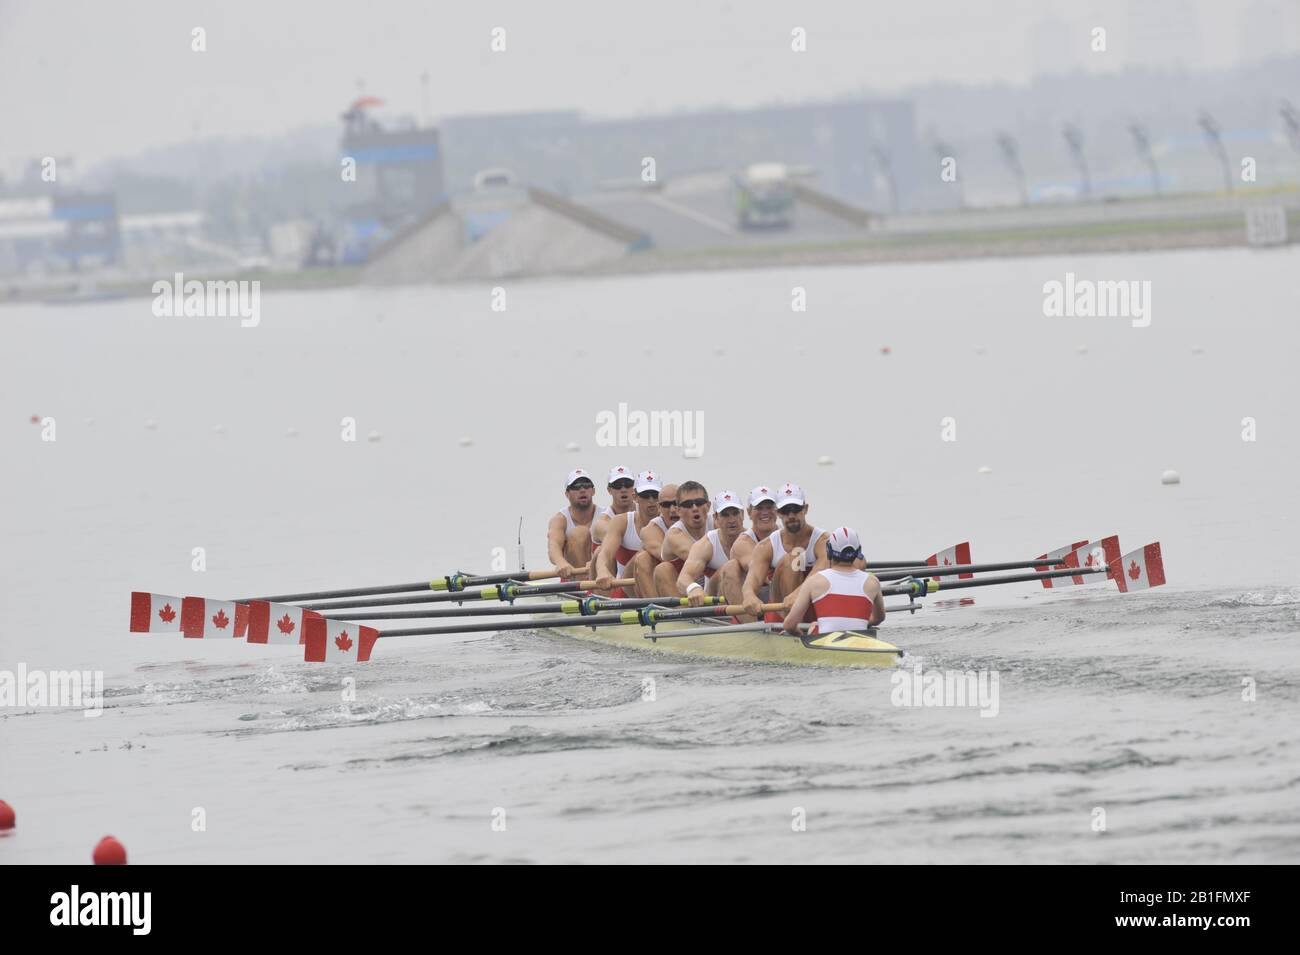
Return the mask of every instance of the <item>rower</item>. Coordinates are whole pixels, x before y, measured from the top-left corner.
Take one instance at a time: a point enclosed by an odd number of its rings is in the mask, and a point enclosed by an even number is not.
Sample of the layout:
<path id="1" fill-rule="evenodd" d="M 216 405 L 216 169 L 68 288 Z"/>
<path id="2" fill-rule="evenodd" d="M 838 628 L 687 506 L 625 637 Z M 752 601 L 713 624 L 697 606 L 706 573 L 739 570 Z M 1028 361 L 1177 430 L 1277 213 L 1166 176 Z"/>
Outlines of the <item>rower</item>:
<path id="1" fill-rule="evenodd" d="M 591 525 L 595 512 L 593 504 L 594 484 L 585 469 L 576 468 L 566 476 L 565 493 L 569 503 L 551 518 L 548 525 L 548 559 L 562 578 L 579 580 L 589 572 L 592 553 Z"/>
<path id="2" fill-rule="evenodd" d="M 678 509 L 681 516 L 668 530 L 660 553 L 661 563 L 654 568 L 654 580 L 655 596 L 678 596 L 677 580 L 692 546 L 704 537 L 710 528 L 710 501 L 707 490 L 700 482 L 687 481 L 678 486 Z"/>
<path id="3" fill-rule="evenodd" d="M 643 549 L 643 534 L 649 524 L 659 518 L 659 499 L 662 486 L 654 471 L 643 471 L 635 480 L 635 509 L 630 512 L 616 514 L 609 519 L 604 538 L 596 559 L 595 579 L 599 590 L 610 590 L 614 578 L 626 578 L 633 561 Z M 611 598 L 628 596 L 621 587 L 610 592 Z"/>
<path id="4" fill-rule="evenodd" d="M 730 550 L 730 558 L 719 574 L 719 589 L 728 604 L 740 604 L 743 599 L 743 584 L 754 548 L 777 530 L 777 515 L 775 497 L 769 487 L 760 484 L 749 492 L 747 513 L 751 526 L 742 531 Z M 758 594 L 765 598 L 766 581 Z"/>
<path id="5" fill-rule="evenodd" d="M 730 560 L 733 547 L 742 534 L 744 519 L 739 495 L 731 491 L 725 491 L 715 496 L 713 504 L 714 529 L 707 531 L 704 537 L 694 543 L 677 578 L 677 588 L 679 593 L 688 597 L 691 606 L 703 606 L 705 596 L 718 596 L 721 578 L 718 573 Z M 699 583 L 701 578 L 707 581 L 703 584 Z"/>
<path id="6" fill-rule="evenodd" d="M 659 514 L 648 522 L 641 531 L 642 550 L 633 557 L 630 568 L 636 582 L 635 587 L 638 597 L 658 596 L 655 590 L 655 571 L 660 562 L 660 554 L 668 530 L 679 518 L 677 503 L 677 484 L 663 484 L 658 495 Z M 651 474 L 651 478 L 657 482 L 658 478 Z"/>
<path id="7" fill-rule="evenodd" d="M 592 523 L 591 532 L 593 553 L 599 552 L 609 520 L 616 515 L 630 512 L 635 508 L 634 483 L 633 472 L 620 465 L 610 469 L 608 477 L 607 488 L 611 497 L 611 505 L 597 508 Z"/>
<path id="8" fill-rule="evenodd" d="M 811 610 L 816 619 L 811 632 L 823 634 L 838 631 L 864 631 L 883 622 L 886 615 L 879 581 L 874 575 L 856 566 L 863 558 L 859 536 L 854 530 L 842 526 L 829 534 L 826 545 L 829 567 L 811 574 L 798 590 L 783 623 L 786 632 L 796 634 Z"/>
<path id="9" fill-rule="evenodd" d="M 810 572 L 820 571 L 828 566 L 825 550 L 826 531 L 811 526 L 806 520 L 808 508 L 804 493 L 799 485 L 788 482 L 778 489 L 775 501 L 782 525 L 781 530 L 772 534 L 753 548 L 743 590 L 743 602 L 747 614 L 757 615 L 762 604 L 758 590 L 767 582 L 770 587 L 769 601 L 786 603 L 791 598 Z"/>

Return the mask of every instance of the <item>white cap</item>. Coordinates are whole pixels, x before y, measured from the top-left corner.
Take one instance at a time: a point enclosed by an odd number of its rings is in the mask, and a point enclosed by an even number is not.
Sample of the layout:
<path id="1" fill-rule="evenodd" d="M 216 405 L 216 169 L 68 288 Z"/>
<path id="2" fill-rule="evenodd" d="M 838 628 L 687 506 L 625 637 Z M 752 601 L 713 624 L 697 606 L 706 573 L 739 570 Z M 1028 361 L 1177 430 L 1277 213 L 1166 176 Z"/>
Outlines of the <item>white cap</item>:
<path id="1" fill-rule="evenodd" d="M 714 512 L 720 514 L 725 508 L 735 508 L 739 510 L 743 510 L 740 497 L 734 491 L 724 491 L 716 495 L 713 502 Z"/>
<path id="2" fill-rule="evenodd" d="M 627 479 L 633 479 L 634 472 L 632 472 L 624 466 L 620 465 L 610 469 L 607 483 L 612 485 L 616 480 Z"/>
<path id="3" fill-rule="evenodd" d="M 576 480 L 584 479 L 591 480 L 590 475 L 583 468 L 575 468 L 568 473 L 564 487 L 566 491 Z"/>
<path id="4" fill-rule="evenodd" d="M 774 503 L 776 499 L 769 487 L 765 486 L 757 486 L 750 490 L 749 499 L 749 506 L 754 507 L 766 501 Z"/>
<path id="5" fill-rule="evenodd" d="M 639 493 L 648 490 L 662 491 L 662 481 L 659 475 L 651 470 L 647 470 L 640 473 L 637 477 L 635 487 L 635 491 Z"/>
<path id="6" fill-rule="evenodd" d="M 779 509 L 791 504 L 796 504 L 802 507 L 805 503 L 804 492 L 800 486 L 789 481 L 782 485 L 778 491 L 775 503 Z"/>
<path id="7" fill-rule="evenodd" d="M 840 527 L 831 532 L 828 537 L 827 546 L 828 554 L 849 551 L 861 552 L 861 544 L 859 536 L 853 529 L 846 527 Z"/>

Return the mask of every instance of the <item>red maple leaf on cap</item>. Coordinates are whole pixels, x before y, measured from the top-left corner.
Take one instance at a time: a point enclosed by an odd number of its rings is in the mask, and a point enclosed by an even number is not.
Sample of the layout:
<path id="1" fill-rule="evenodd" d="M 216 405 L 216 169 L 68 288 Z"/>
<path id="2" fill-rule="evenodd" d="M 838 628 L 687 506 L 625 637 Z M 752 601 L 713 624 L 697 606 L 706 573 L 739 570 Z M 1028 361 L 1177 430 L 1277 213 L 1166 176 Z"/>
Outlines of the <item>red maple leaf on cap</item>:
<path id="1" fill-rule="evenodd" d="M 277 622 L 277 628 L 284 634 L 290 634 L 295 629 L 295 625 L 287 613 Z"/>
<path id="2" fill-rule="evenodd" d="M 1136 561 L 1132 561 L 1128 570 L 1128 574 L 1132 580 L 1138 580 L 1141 575 L 1141 570 Z"/>
<path id="3" fill-rule="evenodd" d="M 347 652 L 351 649 L 353 642 L 348 635 L 346 631 L 342 631 L 335 639 L 336 646 L 343 652 Z"/>
<path id="4" fill-rule="evenodd" d="M 176 614 L 175 610 L 167 603 L 159 611 L 159 617 L 165 622 L 170 622 L 175 618 Z"/>
<path id="5" fill-rule="evenodd" d="M 225 628 L 229 622 L 229 618 L 224 613 L 224 609 L 219 609 L 217 613 L 212 618 L 213 624 L 219 629 Z"/>

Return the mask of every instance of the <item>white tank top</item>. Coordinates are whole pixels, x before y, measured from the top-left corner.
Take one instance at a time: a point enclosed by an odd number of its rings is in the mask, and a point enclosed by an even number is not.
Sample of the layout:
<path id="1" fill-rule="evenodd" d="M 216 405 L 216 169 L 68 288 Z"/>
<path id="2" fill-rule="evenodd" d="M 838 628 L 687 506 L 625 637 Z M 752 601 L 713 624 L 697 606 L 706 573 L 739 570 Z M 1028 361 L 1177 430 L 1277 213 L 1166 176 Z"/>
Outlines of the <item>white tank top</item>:
<path id="1" fill-rule="evenodd" d="M 810 568 L 816 559 L 815 548 L 819 539 L 827 533 L 823 530 L 814 527 L 805 552 L 806 568 Z M 782 532 L 778 530 L 772 533 L 768 539 L 772 541 L 773 556 L 771 564 L 774 568 L 786 553 L 784 545 Z"/>
<path id="2" fill-rule="evenodd" d="M 812 605 L 817 617 L 816 631 L 822 634 L 839 630 L 861 631 L 868 628 L 873 607 L 872 600 L 863 593 L 863 587 L 869 575 L 866 571 L 857 569 L 846 571 L 829 568 L 820 572 L 820 576 L 828 581 L 829 587 L 827 593 L 813 601 Z"/>
<path id="3" fill-rule="evenodd" d="M 571 506 L 567 506 L 556 513 L 558 513 L 564 516 L 566 523 L 566 535 L 571 532 L 577 527 L 582 526 L 591 528 L 591 524 L 579 524 L 573 518 L 571 511 Z M 593 513 L 593 523 L 595 516 Z"/>
<path id="4" fill-rule="evenodd" d="M 706 536 L 712 544 L 713 552 L 707 564 L 707 568 L 710 575 L 723 567 L 729 559 L 729 555 L 723 548 L 720 538 L 720 530 L 715 529 L 708 532 Z"/>
<path id="5" fill-rule="evenodd" d="M 636 510 L 627 513 L 627 525 L 616 553 L 617 576 L 622 579 L 626 576 L 625 572 L 636 553 L 643 549 L 642 541 L 639 532 L 636 527 Z"/>

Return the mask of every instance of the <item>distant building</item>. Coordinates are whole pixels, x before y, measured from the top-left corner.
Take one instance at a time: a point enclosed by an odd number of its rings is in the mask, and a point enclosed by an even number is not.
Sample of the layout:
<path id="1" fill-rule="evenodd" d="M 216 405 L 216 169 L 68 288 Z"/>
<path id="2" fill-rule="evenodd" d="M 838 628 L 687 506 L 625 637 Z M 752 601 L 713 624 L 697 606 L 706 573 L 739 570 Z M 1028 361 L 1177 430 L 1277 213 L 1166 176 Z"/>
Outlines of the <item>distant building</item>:
<path id="1" fill-rule="evenodd" d="M 121 234 L 115 198 L 109 193 L 70 193 L 62 195 L 7 199 L 0 199 L 0 272 L 13 274 L 36 271 L 75 271 L 118 265 L 122 256 Z"/>
<path id="2" fill-rule="evenodd" d="M 737 172 L 756 162 L 778 162 L 814 170 L 821 190 L 872 209 L 887 211 L 892 206 L 891 183 L 898 191 L 898 205 L 905 210 L 923 205 L 934 186 L 922 173 L 931 165 L 923 162 L 915 134 L 912 105 L 907 101 L 858 99 L 741 110 L 723 110 L 617 120 L 586 120 L 573 111 L 448 118 L 440 126 L 446 146 L 446 173 L 452 194 L 469 190 L 478 170 L 503 166 L 512 169 L 520 181 L 569 197 L 594 192 L 605 183 L 638 180 L 646 157 L 654 158 L 658 182 L 701 171 Z"/>
<path id="3" fill-rule="evenodd" d="M 338 262 L 364 262 L 371 251 L 408 225 L 420 219 L 445 200 L 442 148 L 438 129 L 429 128 L 384 128 L 370 113 L 383 102 L 372 97 L 362 97 L 355 101 L 342 116 L 345 126 L 341 146 L 341 156 L 355 160 L 357 177 L 355 184 L 357 199 L 349 205 L 343 234 L 336 237 Z"/>

